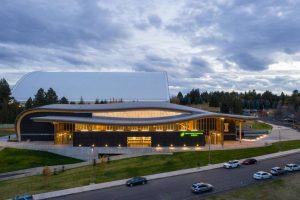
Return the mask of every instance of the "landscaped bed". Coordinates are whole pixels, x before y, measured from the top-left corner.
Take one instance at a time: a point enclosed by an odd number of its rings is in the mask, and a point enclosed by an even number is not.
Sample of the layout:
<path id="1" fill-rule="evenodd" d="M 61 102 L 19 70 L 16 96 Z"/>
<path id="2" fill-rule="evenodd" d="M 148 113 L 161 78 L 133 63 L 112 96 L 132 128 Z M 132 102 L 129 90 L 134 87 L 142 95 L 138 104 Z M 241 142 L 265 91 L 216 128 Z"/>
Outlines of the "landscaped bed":
<path id="1" fill-rule="evenodd" d="M 47 166 L 55 165 L 68 164 L 81 162 L 81 160 L 76 159 L 59 155 L 47 152 L 41 151 L 28 150 L 22 149 L 6 148 L 1 151 L 0 152 L 0 173 L 30 168 L 44 166 L 49 165 Z"/>
<path id="2" fill-rule="evenodd" d="M 88 166 L 70 170 L 49 176 L 47 180 L 42 176 L 35 176 L 0 182 L 0 194 L 3 194 L 3 198 L 9 198 L 17 194 L 28 193 L 34 194 L 86 185 L 90 183 L 97 183 L 129 178 L 134 176 L 154 174 L 182 169 L 191 168 L 208 164 L 208 151 L 198 151 L 196 152 L 186 152 L 174 153 L 174 155 L 160 155 L 146 156 L 126 159 L 113 161 L 109 163 L 103 163 L 96 166 Z M 270 146 L 235 150 L 223 150 L 211 151 L 211 163 L 221 163 L 228 160 L 245 158 L 268 154 L 286 150 L 300 148 L 300 140 L 295 141 L 287 141 L 274 143 Z"/>
<path id="3" fill-rule="evenodd" d="M 252 129 L 257 130 L 272 130 L 273 127 L 271 125 L 261 122 L 256 122 L 252 124 Z"/>

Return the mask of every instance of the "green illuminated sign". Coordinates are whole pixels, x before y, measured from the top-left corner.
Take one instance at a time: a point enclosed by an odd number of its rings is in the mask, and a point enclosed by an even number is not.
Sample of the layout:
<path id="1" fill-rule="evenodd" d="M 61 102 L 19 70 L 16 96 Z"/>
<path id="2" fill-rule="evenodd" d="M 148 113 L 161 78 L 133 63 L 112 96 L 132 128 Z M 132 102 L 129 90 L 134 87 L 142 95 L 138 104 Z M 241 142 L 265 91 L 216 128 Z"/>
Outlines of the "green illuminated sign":
<path id="1" fill-rule="evenodd" d="M 188 136 L 193 137 L 197 137 L 204 134 L 203 132 L 181 132 L 180 135 L 180 137 Z"/>

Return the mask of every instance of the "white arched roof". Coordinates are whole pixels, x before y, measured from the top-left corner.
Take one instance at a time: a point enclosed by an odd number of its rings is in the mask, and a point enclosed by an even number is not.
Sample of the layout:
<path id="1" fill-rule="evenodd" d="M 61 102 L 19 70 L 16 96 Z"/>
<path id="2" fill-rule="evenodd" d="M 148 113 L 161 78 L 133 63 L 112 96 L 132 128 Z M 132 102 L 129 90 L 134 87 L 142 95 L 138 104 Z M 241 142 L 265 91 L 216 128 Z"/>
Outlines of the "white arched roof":
<path id="1" fill-rule="evenodd" d="M 164 72 L 33 72 L 23 76 L 14 87 L 12 91 L 12 95 L 17 101 L 24 102 L 30 97 L 34 98 L 34 96 L 39 88 L 43 88 L 46 92 L 50 87 L 54 89 L 59 97 L 65 96 L 70 101 L 80 101 L 81 96 L 84 101 L 89 101 L 93 102 L 97 99 L 102 100 L 122 99 L 124 101 L 169 101 L 169 94 L 167 74 Z"/>

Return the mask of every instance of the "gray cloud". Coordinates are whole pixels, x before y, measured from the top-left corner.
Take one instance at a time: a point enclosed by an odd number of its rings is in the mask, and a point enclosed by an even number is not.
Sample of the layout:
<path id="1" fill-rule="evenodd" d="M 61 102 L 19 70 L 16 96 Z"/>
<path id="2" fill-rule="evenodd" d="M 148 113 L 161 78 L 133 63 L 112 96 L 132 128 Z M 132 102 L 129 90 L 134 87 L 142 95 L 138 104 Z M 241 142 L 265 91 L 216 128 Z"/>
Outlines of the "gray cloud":
<path id="1" fill-rule="evenodd" d="M 268 64 L 270 64 L 266 59 L 262 58 L 258 58 L 251 55 L 247 53 L 239 53 L 235 55 L 234 55 L 228 59 L 233 61 L 242 69 L 250 71 L 259 71 L 267 69 Z"/>
<path id="2" fill-rule="evenodd" d="M 98 6 L 96 1 L 60 1 L 43 1 L 29 0 L 25 1 L 5 0 L 1 2 L 0 13 L 0 25 L 1 29 L 0 36 L 0 42 L 9 43 L 9 42 L 21 44 L 47 47 L 48 46 L 66 48 L 86 44 L 97 47 L 101 47 L 129 36 L 129 33 L 122 25 L 112 21 L 111 20 L 110 12 Z"/>
<path id="3" fill-rule="evenodd" d="M 154 71 L 167 71 L 171 69 L 174 69 L 175 65 L 174 66 L 174 61 L 168 58 L 163 58 L 153 54 L 151 55 L 146 55 L 144 59 L 135 63 L 134 70 L 139 71 L 153 72 Z"/>
<path id="4" fill-rule="evenodd" d="M 184 2 L 169 0 L 164 1 L 154 0 L 142 4 L 137 0 L 121 0 L 111 1 L 99 0 L 49 1 L 27 0 L 22 1 L 14 0 L 2 0 L 0 8 L 0 76 L 8 77 L 8 81 L 13 84 L 20 75 L 34 70 L 57 71 L 164 71 L 168 72 L 169 80 L 174 91 L 178 90 L 187 91 L 193 88 L 199 88 L 205 90 L 222 90 L 232 89 L 236 90 L 261 89 L 291 91 L 299 86 L 300 75 L 293 77 L 297 73 L 300 51 L 300 14 L 300 1 L 277 1 L 273 0 L 259 1 L 221 1 L 217 0 L 207 1 L 189 0 Z M 276 70 L 282 66 L 289 69 L 294 66 L 295 72 L 274 72 L 272 64 L 276 65 Z M 260 74 L 268 75 L 272 72 L 271 76 L 259 77 Z M 251 78 L 247 77 L 249 70 L 252 74 Z"/>
<path id="5" fill-rule="evenodd" d="M 148 15 L 148 20 L 151 25 L 157 28 L 160 28 L 162 24 L 162 22 L 161 18 L 157 15 L 150 15 L 149 17 Z"/>
<path id="6" fill-rule="evenodd" d="M 190 62 L 190 68 L 189 66 L 188 70 L 190 77 L 196 78 L 200 77 L 204 74 L 213 72 L 212 68 L 211 68 L 209 63 L 205 60 L 203 58 L 197 57 L 192 57 L 192 58 Z"/>
<path id="7" fill-rule="evenodd" d="M 300 33 L 300 28 L 299 23 L 300 17 L 298 14 L 300 7 L 300 2 L 295 1 L 281 2 L 270 0 L 265 1 L 207 1 L 203 2 L 195 1 L 188 1 L 185 6 L 180 16 L 173 23 L 168 25 L 167 29 L 174 33 L 183 35 L 187 37 L 192 45 L 200 46 L 207 45 L 212 45 L 216 47 L 221 55 L 236 63 L 241 69 L 248 70 L 264 70 L 268 68 L 268 65 L 274 62 L 272 59 L 268 58 L 268 61 L 265 59 L 275 52 L 283 52 L 290 53 L 299 51 L 300 41 L 299 37 Z M 200 30 L 203 34 L 198 34 Z"/>

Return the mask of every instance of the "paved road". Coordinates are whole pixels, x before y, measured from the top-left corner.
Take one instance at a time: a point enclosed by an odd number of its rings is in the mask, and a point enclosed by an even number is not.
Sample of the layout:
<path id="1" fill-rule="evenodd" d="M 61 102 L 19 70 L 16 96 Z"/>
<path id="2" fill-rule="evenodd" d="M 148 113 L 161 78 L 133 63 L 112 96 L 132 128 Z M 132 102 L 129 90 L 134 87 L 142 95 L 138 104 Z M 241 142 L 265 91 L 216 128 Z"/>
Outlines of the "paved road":
<path id="1" fill-rule="evenodd" d="M 136 186 L 131 188 L 124 186 L 110 188 L 76 194 L 54 199 L 67 200 L 83 200 L 81 199 L 98 200 L 104 199 L 107 200 L 117 200 L 121 199 L 140 200 L 140 199 L 147 200 L 187 200 L 198 199 L 204 196 L 210 195 L 210 194 L 222 192 L 243 186 L 256 183 L 257 181 L 252 178 L 253 173 L 260 170 L 264 170 L 269 171 L 271 167 L 278 166 L 283 166 L 287 163 L 292 162 L 300 164 L 300 153 L 283 157 L 261 161 L 255 165 L 245 166 L 235 169 L 226 169 L 220 168 L 196 173 L 149 181 L 148 185 L 140 186 Z M 198 181 L 207 182 L 213 184 L 215 188 L 214 192 L 198 195 L 192 194 L 190 191 L 190 187 L 192 183 Z"/>

